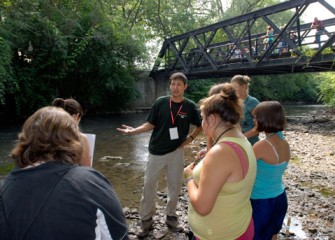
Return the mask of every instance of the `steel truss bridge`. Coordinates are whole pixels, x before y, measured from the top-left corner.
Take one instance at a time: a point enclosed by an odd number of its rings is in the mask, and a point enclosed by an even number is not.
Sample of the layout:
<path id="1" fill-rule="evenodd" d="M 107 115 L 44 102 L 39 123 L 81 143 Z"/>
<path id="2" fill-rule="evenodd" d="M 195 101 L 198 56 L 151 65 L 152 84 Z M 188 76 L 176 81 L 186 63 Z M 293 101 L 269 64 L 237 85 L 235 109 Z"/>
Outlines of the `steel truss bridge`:
<path id="1" fill-rule="evenodd" d="M 335 71 L 335 9 L 326 0 L 291 0 L 279 4 L 226 20 L 170 38 L 165 40 L 150 74 L 154 79 L 167 77 L 172 73 L 178 71 L 185 73 L 189 79 L 200 79 L 220 77 L 229 77 L 237 74 L 260 75 L 305 72 Z M 320 3 L 325 10 L 331 13 L 332 18 L 324 19 L 320 16 L 315 16 L 322 20 L 325 30 L 321 37 L 320 47 L 314 42 L 316 30 L 310 28 L 314 18 L 308 23 L 301 23 L 301 17 L 307 8 L 312 8 L 314 3 Z M 268 44 L 264 43 L 267 26 L 271 26 L 274 31 L 273 43 Z M 276 21 L 284 11 L 291 17 L 284 26 L 278 26 Z M 261 33 L 257 29 L 265 29 Z"/>

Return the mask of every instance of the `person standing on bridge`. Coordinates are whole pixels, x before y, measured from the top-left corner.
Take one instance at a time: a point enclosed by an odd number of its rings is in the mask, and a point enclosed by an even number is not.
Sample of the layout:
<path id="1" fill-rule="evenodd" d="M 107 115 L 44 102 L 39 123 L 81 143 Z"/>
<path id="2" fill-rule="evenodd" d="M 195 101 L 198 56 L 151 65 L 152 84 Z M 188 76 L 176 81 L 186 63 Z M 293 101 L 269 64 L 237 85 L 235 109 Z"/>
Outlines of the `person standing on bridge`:
<path id="1" fill-rule="evenodd" d="M 321 47 L 321 35 L 324 34 L 325 30 L 325 28 L 321 20 L 318 20 L 317 16 L 316 18 L 315 16 L 313 23 L 311 24 L 311 28 L 312 28 L 316 29 L 315 40 L 314 42 L 317 43 L 319 48 Z"/>
<path id="2" fill-rule="evenodd" d="M 265 43 L 264 50 L 267 50 L 273 41 L 273 37 L 274 31 L 272 27 L 271 26 L 267 26 L 267 29 L 266 34 L 264 39 Z"/>
<path id="3" fill-rule="evenodd" d="M 256 130 L 253 119 L 253 112 L 255 107 L 259 104 L 259 100 L 249 95 L 249 88 L 250 82 L 251 80 L 249 76 L 245 75 L 235 75 L 230 81 L 236 90 L 239 97 L 240 98 L 244 101 L 244 117 L 241 122 L 240 124 L 242 129 L 243 134 L 247 137 L 249 141 L 252 145 L 256 143 L 259 139 L 259 132 Z"/>
<path id="4" fill-rule="evenodd" d="M 121 128 L 117 128 L 118 131 L 128 135 L 141 133 L 153 130 L 149 144 L 149 157 L 144 178 L 144 183 L 143 194 L 141 199 L 139 213 L 141 221 L 141 226 L 139 230 L 136 234 L 139 238 L 147 235 L 153 223 L 153 216 L 156 210 L 155 199 L 157 192 L 157 184 L 160 173 L 163 169 L 167 169 L 167 178 L 168 192 L 166 212 L 166 224 L 174 231 L 183 231 L 183 227 L 179 224 L 176 212 L 177 204 L 182 184 L 182 180 L 184 165 L 184 152 L 183 147 L 193 141 L 196 136 L 201 132 L 201 120 L 197 105 L 192 101 L 184 97 L 184 92 L 187 88 L 187 77 L 182 73 L 175 73 L 170 76 L 169 82 L 171 95 L 160 97 L 153 104 L 147 117 L 147 122 L 136 128 L 131 127 L 123 124 Z M 197 127 L 189 134 L 190 124 L 194 125 Z"/>

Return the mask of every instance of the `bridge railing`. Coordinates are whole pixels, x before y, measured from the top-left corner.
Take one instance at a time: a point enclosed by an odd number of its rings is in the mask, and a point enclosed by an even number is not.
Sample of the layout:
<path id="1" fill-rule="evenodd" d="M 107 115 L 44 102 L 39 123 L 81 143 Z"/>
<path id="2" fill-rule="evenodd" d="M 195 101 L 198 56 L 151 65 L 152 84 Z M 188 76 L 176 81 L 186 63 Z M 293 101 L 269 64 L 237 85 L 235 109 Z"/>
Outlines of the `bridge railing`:
<path id="1" fill-rule="evenodd" d="M 286 2 L 218 23 L 177 36 L 165 40 L 157 60 L 151 73 L 151 76 L 161 73 L 168 74 L 173 71 L 181 71 L 189 75 L 195 74 L 201 72 L 219 72 L 223 69 L 232 68 L 256 68 L 269 62 L 273 59 L 284 59 L 296 57 L 302 59 L 306 56 L 304 52 L 307 49 L 314 49 L 314 55 L 309 60 L 315 60 L 319 59 L 321 53 L 327 48 L 333 48 L 335 40 L 334 32 L 335 27 L 335 9 L 323 0 L 292 0 Z M 318 2 L 333 13 L 334 17 L 323 21 L 323 23 L 327 31 L 321 39 L 320 47 L 314 43 L 316 30 L 311 28 L 311 23 L 300 24 L 300 17 L 310 4 Z M 274 29 L 273 42 L 269 44 L 264 42 L 266 32 L 253 33 L 255 22 L 259 25 L 259 21 L 270 26 Z M 278 26 L 270 19 L 270 15 L 292 10 L 292 7 L 295 11 L 285 26 Z M 243 63 L 243 66 L 237 66 L 236 63 Z"/>
<path id="2" fill-rule="evenodd" d="M 265 32 L 253 35 L 250 36 L 251 42 L 255 43 L 250 47 L 249 45 L 250 39 L 241 39 L 238 46 L 230 41 L 226 41 L 218 44 L 209 45 L 205 50 L 212 58 L 216 63 L 223 64 L 235 63 L 240 61 L 245 62 L 249 61 L 254 63 L 259 62 L 259 58 L 265 53 L 268 48 L 272 47 L 272 50 L 267 60 L 274 58 L 286 58 L 292 56 L 292 54 L 296 54 L 295 50 L 305 47 L 311 49 L 319 49 L 315 42 L 315 30 L 310 28 L 311 23 L 300 25 L 300 34 L 298 34 L 296 27 L 289 29 L 282 34 L 293 41 L 294 45 L 289 46 L 284 37 L 274 33 L 273 38 L 279 38 L 276 43 L 267 44 L 263 39 L 267 39 Z M 187 63 L 190 68 L 201 67 L 205 67 L 210 65 L 203 56 L 203 51 L 199 48 L 192 48 L 191 50 L 182 52 L 181 56 Z M 330 27 L 334 29 L 335 25 L 335 18 L 323 21 L 326 30 L 323 36 L 328 39 L 322 38 L 320 42 L 322 46 L 335 32 L 335 31 L 328 31 L 327 28 Z M 170 68 L 179 59 L 173 54 L 167 57 L 167 60 L 161 68 L 162 69 Z M 183 65 L 176 63 L 178 64 L 174 65 L 175 70 L 183 70 Z M 248 60 L 247 56 L 251 57 Z"/>

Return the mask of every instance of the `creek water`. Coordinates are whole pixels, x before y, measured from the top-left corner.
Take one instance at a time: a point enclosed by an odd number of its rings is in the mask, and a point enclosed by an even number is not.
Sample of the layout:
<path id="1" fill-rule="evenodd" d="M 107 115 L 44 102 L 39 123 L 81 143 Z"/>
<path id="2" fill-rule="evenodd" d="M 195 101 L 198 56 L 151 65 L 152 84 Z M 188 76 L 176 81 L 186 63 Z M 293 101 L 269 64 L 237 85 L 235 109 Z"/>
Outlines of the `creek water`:
<path id="1" fill-rule="evenodd" d="M 137 126 L 145 122 L 147 113 L 144 112 L 140 113 L 133 113 L 103 117 L 84 117 L 80 124 L 81 130 L 85 133 L 91 133 L 96 134 L 96 139 L 93 164 L 93 167 L 104 174 L 111 182 L 117 193 L 123 206 L 131 208 L 137 208 L 140 200 L 143 183 L 143 178 L 148 156 L 148 144 L 150 137 L 150 132 L 132 136 L 126 136 L 118 132 L 116 128 L 124 124 L 132 126 Z M 20 126 L 11 126 L 4 129 L 0 129 L 0 167 L 8 165 L 11 161 L 9 154 L 15 143 Z M 290 117 L 298 116 L 301 117 L 313 114 L 317 111 L 325 108 L 321 105 L 290 105 L 285 107 L 286 115 Z M 195 157 L 195 153 L 190 149 L 185 152 L 185 160 L 190 160 Z M 164 174 L 162 175 L 159 184 L 159 189 L 165 188 Z M 294 232 L 299 233 L 301 239 L 304 239 L 304 233 L 300 231 L 298 227 Z M 8 173 L 5 171 L 0 171 L 0 180 Z M 296 227 L 300 224 L 292 224 L 291 227 Z M 297 221 L 292 218 L 292 222 Z"/>
<path id="2" fill-rule="evenodd" d="M 150 138 L 150 133 L 145 133 L 134 136 L 126 136 L 118 132 L 116 128 L 124 124 L 133 126 L 137 126 L 145 122 L 147 113 L 132 113 L 130 114 L 116 115 L 105 117 L 84 117 L 80 124 L 81 132 L 95 134 L 96 138 L 93 162 L 93 167 L 104 174 L 113 185 L 121 201 L 123 206 L 135 207 L 138 204 L 141 192 L 141 186 L 143 183 L 143 176 L 146 164 L 148 153 L 148 142 Z M 20 130 L 20 126 L 11 126 L 0 130 L 0 166 L 5 165 L 11 162 L 9 154 L 15 143 L 17 135 Z M 0 173 L 0 179 L 6 175 L 6 170 Z"/>
<path id="3" fill-rule="evenodd" d="M 132 136 L 126 136 L 118 132 L 116 128 L 124 124 L 132 126 L 137 126 L 145 122 L 147 112 L 133 113 L 119 115 L 115 115 L 103 117 L 84 117 L 80 124 L 81 130 L 85 133 L 91 133 L 96 134 L 96 139 L 93 164 L 94 168 L 102 172 L 112 183 L 118 194 L 123 205 L 130 207 L 136 207 L 139 201 L 143 182 L 143 176 L 147 161 L 148 151 L 148 144 L 150 137 L 150 132 Z M 21 126 L 8 126 L 5 128 L 0 129 L 0 167 L 11 162 L 9 155 L 10 151 L 13 147 Z M 317 111 L 326 108 L 322 105 L 285 105 L 286 116 L 291 117 L 301 117 L 310 115 Z M 185 155 L 186 160 L 193 158 L 196 154 L 189 150 Z M 0 171 L 0 179 L 2 179 L 7 171 Z"/>

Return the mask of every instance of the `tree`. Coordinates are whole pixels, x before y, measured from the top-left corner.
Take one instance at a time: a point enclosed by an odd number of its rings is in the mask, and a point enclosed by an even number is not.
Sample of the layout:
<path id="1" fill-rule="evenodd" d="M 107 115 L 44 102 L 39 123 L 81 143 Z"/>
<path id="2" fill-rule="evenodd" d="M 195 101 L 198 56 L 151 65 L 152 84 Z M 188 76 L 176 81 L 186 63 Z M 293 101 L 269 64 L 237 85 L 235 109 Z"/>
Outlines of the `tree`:
<path id="1" fill-rule="evenodd" d="M 301 73 L 297 74 L 288 74 L 276 75 L 258 76 L 252 77 L 252 82 L 250 88 L 251 94 L 263 101 L 268 100 L 277 100 L 283 102 L 305 102 L 305 103 L 317 101 L 317 94 L 318 94 L 316 89 L 317 83 L 315 74 L 305 73 L 306 74 Z"/>
<path id="2" fill-rule="evenodd" d="M 138 94 L 135 87 L 136 69 L 150 66 L 153 62 L 152 58 L 158 56 L 149 51 L 151 47 L 156 53 L 164 39 L 173 36 L 232 17 L 262 8 L 279 2 L 279 0 L 199 0 L 171 0 L 167 1 L 157 0 L 45 0 L 2 0 L 0 4 L 0 115 L 25 117 L 33 112 L 38 108 L 49 104 L 56 97 L 74 97 L 82 104 L 84 108 L 92 112 L 102 112 L 119 111 L 128 107 L 136 98 Z M 282 13 L 269 18 L 279 26 L 289 18 L 291 13 Z M 290 99 L 299 89 L 300 84 L 297 89 L 293 88 L 285 94 L 278 90 L 277 96 L 284 99 Z M 257 32 L 263 31 L 266 23 L 261 20 L 254 23 L 252 31 Z M 196 94 L 198 99 L 202 93 L 207 93 L 208 89 L 190 88 L 190 94 Z M 232 26 L 231 32 L 238 35 L 244 26 Z M 259 91 L 260 95 L 266 99 L 270 96 L 268 91 Z M 268 86 L 270 80 L 265 78 L 260 81 L 260 85 Z M 222 40 L 219 35 L 213 42 Z M 304 98 L 307 94 L 302 94 L 299 98 Z M 309 96 L 314 94 L 311 90 Z"/>
<path id="3" fill-rule="evenodd" d="M 128 106 L 136 97 L 134 69 L 136 60 L 140 61 L 142 43 L 125 28 L 126 23 L 117 17 L 110 15 L 107 2 L 86 0 L 81 1 L 53 0 L 48 1 L 40 0 L 16 0 L 7 5 L 1 5 L 4 18 L 0 34 L 5 41 L 11 43 L 8 56 L 12 56 L 11 64 L 13 75 L 13 82 L 18 83 L 14 93 L 8 92 L 16 110 L 17 115 L 26 116 L 33 112 L 38 108 L 49 104 L 56 97 L 74 97 L 86 107 L 98 111 L 117 111 Z"/>
<path id="4" fill-rule="evenodd" d="M 7 100 L 9 94 L 14 94 L 15 90 L 17 86 L 17 82 L 13 79 L 12 65 L 11 67 L 12 59 L 11 54 L 10 47 L 9 43 L 5 41 L 1 36 L 0 38 L 0 53 L 1 51 L 0 58 L 0 115 L 8 109 L 9 104 Z"/>
<path id="5" fill-rule="evenodd" d="M 323 101 L 326 105 L 328 105 L 332 107 L 335 107 L 335 74 L 333 73 L 320 73 L 319 76 L 320 83 L 318 87 L 318 88 L 320 91 L 319 95 L 319 99 Z"/>
<path id="6" fill-rule="evenodd" d="M 290 102 L 295 102 L 314 103 L 318 101 L 318 93 L 317 89 L 318 81 L 318 74 L 305 73 L 305 74 L 300 73 L 298 74 L 267 75 L 265 76 L 250 76 L 252 80 L 249 88 L 250 95 L 254 96 L 260 100 L 260 101 L 275 100 L 285 103 Z M 202 98 L 206 97 L 209 89 L 213 84 L 225 82 L 229 82 L 231 78 L 222 78 L 220 79 L 207 79 L 191 80 L 185 96 L 190 98 L 197 102 Z"/>

